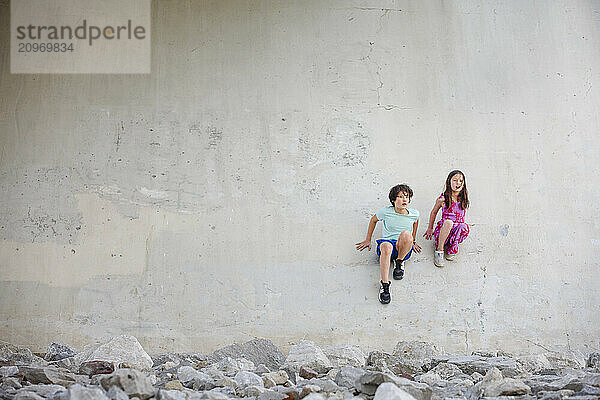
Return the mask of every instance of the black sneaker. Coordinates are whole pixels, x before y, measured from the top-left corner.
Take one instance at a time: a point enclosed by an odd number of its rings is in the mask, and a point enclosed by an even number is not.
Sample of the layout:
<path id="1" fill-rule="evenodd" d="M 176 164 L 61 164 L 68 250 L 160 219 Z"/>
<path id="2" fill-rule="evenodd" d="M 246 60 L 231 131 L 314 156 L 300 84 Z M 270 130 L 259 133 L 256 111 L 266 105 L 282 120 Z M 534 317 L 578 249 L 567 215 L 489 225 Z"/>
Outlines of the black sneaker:
<path id="1" fill-rule="evenodd" d="M 390 303 L 391 299 L 390 293 L 389 291 L 390 283 L 392 282 L 383 283 L 385 282 L 380 281 L 380 285 L 379 300 L 382 304 L 386 304 Z"/>
<path id="2" fill-rule="evenodd" d="M 403 278 L 404 274 L 404 261 L 399 260 L 401 259 L 396 259 L 395 262 L 395 267 L 393 271 L 393 278 L 396 280 L 400 280 Z"/>

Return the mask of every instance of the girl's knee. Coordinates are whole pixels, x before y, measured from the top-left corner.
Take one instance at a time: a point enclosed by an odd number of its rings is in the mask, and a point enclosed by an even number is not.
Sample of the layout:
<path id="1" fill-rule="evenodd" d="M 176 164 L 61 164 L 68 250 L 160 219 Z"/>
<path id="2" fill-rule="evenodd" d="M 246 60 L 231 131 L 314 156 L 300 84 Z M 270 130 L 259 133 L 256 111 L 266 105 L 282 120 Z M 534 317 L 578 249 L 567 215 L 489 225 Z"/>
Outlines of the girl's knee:
<path id="1" fill-rule="evenodd" d="M 443 227 L 452 227 L 454 225 L 454 221 L 448 219 L 443 222 Z"/>

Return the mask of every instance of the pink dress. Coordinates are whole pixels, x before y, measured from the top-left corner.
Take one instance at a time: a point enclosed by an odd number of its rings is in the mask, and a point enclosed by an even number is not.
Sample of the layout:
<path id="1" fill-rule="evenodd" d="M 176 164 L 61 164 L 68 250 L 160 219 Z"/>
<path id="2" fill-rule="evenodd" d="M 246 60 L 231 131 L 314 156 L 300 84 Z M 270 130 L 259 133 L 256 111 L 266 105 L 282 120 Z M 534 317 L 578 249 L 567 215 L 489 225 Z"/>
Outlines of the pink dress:
<path id="1" fill-rule="evenodd" d="M 456 254 L 458 251 L 458 246 L 468 235 L 470 230 L 468 225 L 464 222 L 464 218 L 466 210 L 461 209 L 459 202 L 455 202 L 448 208 L 444 205 L 442 208 L 442 218 L 437 224 L 434 231 L 435 245 L 437 249 L 440 230 L 445 220 L 452 220 L 454 223 L 449 235 L 444 245 L 444 248 L 447 254 Z M 439 197 L 443 199 L 443 194 Z"/>

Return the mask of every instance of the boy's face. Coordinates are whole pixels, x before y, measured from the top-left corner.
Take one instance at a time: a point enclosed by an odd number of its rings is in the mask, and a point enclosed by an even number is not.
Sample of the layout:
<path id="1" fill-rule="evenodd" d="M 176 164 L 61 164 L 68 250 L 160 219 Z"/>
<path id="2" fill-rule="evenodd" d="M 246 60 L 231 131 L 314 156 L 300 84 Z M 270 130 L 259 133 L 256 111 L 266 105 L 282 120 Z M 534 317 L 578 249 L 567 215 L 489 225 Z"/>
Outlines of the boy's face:
<path id="1" fill-rule="evenodd" d="M 405 192 L 399 192 L 394 203 L 395 208 L 400 209 L 405 209 L 409 203 L 410 201 L 409 194 Z"/>

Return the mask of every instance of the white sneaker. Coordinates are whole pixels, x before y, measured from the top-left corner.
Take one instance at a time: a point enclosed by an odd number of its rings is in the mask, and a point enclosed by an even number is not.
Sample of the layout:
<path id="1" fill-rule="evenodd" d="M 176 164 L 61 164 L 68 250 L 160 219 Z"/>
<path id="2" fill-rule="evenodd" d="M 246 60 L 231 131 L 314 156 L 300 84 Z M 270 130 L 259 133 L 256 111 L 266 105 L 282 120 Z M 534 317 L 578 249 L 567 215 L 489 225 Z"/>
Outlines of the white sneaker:
<path id="1" fill-rule="evenodd" d="M 444 265 L 444 253 L 445 252 L 436 250 L 434 254 L 434 264 L 438 267 L 443 267 Z"/>

